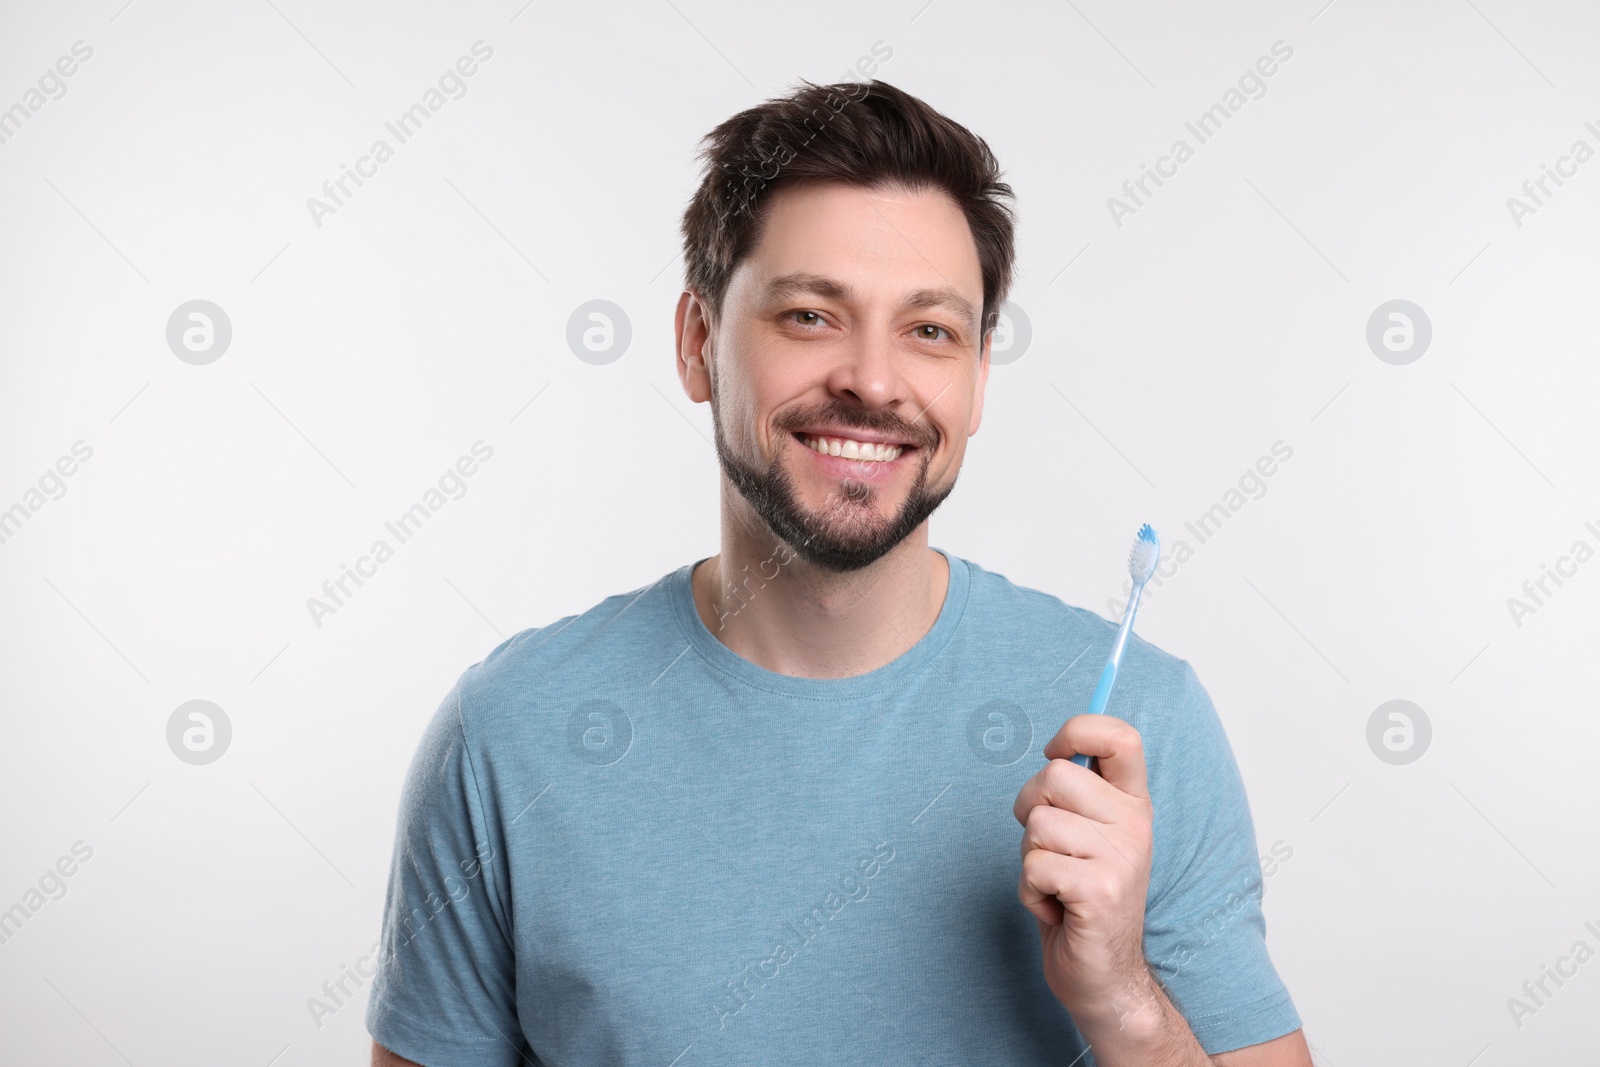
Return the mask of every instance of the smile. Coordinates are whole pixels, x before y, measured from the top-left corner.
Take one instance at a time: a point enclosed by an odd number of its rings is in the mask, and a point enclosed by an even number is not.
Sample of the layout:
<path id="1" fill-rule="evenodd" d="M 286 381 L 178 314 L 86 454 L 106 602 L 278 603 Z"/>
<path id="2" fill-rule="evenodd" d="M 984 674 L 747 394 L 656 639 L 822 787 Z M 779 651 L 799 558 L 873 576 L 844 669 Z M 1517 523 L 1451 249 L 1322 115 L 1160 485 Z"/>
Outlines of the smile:
<path id="1" fill-rule="evenodd" d="M 795 433 L 795 437 L 807 447 L 820 454 L 869 462 L 892 462 L 903 453 L 905 446 L 866 441 L 845 437 L 812 435 L 808 433 Z"/>

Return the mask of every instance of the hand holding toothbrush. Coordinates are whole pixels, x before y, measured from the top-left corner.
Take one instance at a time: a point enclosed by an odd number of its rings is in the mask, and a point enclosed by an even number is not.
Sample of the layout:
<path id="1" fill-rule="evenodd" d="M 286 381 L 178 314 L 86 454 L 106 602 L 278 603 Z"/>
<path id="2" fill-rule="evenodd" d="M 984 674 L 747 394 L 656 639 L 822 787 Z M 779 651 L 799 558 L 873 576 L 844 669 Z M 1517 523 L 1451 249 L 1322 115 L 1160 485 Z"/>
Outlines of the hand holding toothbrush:
<path id="1" fill-rule="evenodd" d="M 1034 917 L 1039 930 L 1046 983 L 1105 1063 L 1146 1062 L 1152 1032 L 1180 1033 L 1188 1028 L 1168 1025 L 1178 1015 L 1145 966 L 1142 935 L 1153 843 L 1152 816 L 1141 737 L 1135 726 L 1103 713 L 1113 685 L 1141 594 L 1159 559 L 1159 540 L 1147 524 L 1140 529 L 1128 561 L 1133 584 L 1128 607 L 1086 714 L 1071 717 L 1042 750 L 1049 762 L 1023 786 L 1014 804 L 1014 815 L 1024 828 L 1018 898 Z M 1089 769 L 1091 759 L 1098 761 L 1098 774 Z"/>
<path id="2" fill-rule="evenodd" d="M 1097 1043 L 1087 1027 L 1133 1010 L 1147 993 L 1151 980 L 1144 961 L 1142 934 L 1152 852 L 1152 816 L 1141 737 L 1133 725 L 1105 715 L 1078 715 L 1069 720 L 1042 750 L 1050 762 L 1023 785 L 1014 803 L 1014 815 L 1024 828 L 1018 898 L 1038 922 L 1046 982 L 1092 1044 Z M 1100 775 L 1073 764 L 1068 756 L 1085 753 L 1099 759 Z"/>

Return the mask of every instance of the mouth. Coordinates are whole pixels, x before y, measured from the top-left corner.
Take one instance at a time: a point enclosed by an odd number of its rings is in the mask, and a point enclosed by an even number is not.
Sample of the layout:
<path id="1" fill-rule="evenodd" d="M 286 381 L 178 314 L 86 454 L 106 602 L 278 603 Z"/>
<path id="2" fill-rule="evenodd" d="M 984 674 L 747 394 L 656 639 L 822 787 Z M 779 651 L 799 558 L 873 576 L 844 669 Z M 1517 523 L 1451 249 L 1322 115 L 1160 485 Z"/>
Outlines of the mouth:
<path id="1" fill-rule="evenodd" d="M 815 433 L 808 431 L 797 431 L 792 434 L 802 445 L 819 456 L 888 468 L 904 455 L 914 451 L 917 447 L 908 442 L 885 439 L 869 439 L 863 436 Z"/>

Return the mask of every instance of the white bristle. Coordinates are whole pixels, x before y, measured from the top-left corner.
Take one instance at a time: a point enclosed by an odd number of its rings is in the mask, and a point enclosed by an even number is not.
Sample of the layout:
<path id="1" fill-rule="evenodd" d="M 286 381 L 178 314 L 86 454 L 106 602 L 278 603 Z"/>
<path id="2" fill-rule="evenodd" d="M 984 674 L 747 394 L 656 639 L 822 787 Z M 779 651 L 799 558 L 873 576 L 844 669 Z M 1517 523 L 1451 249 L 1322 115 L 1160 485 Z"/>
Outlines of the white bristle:
<path id="1" fill-rule="evenodd" d="M 1159 544 L 1141 539 L 1136 539 L 1129 553 L 1129 573 L 1136 585 L 1146 582 L 1154 573 L 1159 560 Z"/>

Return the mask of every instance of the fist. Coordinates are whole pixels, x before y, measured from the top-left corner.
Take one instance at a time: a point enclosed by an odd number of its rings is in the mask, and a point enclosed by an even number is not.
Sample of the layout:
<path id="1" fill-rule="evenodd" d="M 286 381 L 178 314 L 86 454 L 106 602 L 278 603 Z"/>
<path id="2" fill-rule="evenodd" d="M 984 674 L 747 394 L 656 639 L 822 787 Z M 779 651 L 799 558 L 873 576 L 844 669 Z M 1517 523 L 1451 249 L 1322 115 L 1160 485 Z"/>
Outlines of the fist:
<path id="1" fill-rule="evenodd" d="M 1080 715 L 1070 719 L 1042 750 L 1049 762 L 1021 787 L 1013 813 L 1024 829 L 1020 845 L 1022 866 L 1017 895 L 1036 920 L 1041 938 L 1045 979 L 1053 993 L 1073 1015 L 1113 1013 L 1119 995 L 1131 986 L 1142 987 L 1149 979 L 1141 947 L 1152 850 L 1152 809 L 1146 786 L 1146 768 L 1140 735 L 1132 725 L 1107 715 Z M 1098 757 L 1099 774 L 1069 761 L 1078 753 Z"/>

